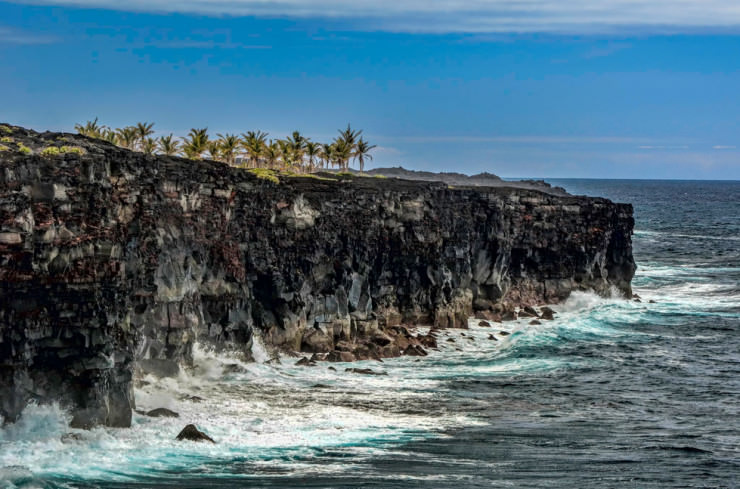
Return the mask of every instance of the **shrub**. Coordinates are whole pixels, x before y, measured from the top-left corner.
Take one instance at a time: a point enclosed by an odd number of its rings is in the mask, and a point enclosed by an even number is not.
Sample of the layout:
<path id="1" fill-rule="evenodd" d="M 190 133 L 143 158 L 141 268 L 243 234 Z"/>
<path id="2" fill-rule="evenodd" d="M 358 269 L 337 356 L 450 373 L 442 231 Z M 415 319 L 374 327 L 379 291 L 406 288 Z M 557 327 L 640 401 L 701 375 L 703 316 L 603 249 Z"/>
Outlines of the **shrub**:
<path id="1" fill-rule="evenodd" d="M 45 157 L 51 157 L 66 154 L 74 154 L 81 155 L 85 153 L 84 149 L 79 147 L 71 146 L 64 146 L 60 147 L 50 146 L 43 149 L 40 154 Z"/>
<path id="2" fill-rule="evenodd" d="M 8 146 L 2 145 L 0 143 L 0 152 L 8 151 L 11 149 Z"/>
<path id="3" fill-rule="evenodd" d="M 65 146 L 67 145 L 60 147 L 60 151 L 65 154 L 74 154 L 81 155 L 85 154 L 85 150 L 83 148 L 75 146 Z"/>
<path id="4" fill-rule="evenodd" d="M 0 133 L 11 134 L 12 134 L 13 130 L 8 126 L 3 124 L 4 125 L 0 125 Z"/>
<path id="5" fill-rule="evenodd" d="M 32 149 L 19 142 L 18 145 L 18 151 L 26 155 L 28 155 L 32 154 Z"/>
<path id="6" fill-rule="evenodd" d="M 56 156 L 60 154 L 60 149 L 56 147 L 52 146 L 53 147 L 48 147 L 43 149 L 40 154 L 44 157 Z"/>
<path id="7" fill-rule="evenodd" d="M 12 143 L 13 141 L 14 140 L 10 137 L 6 137 L 8 136 L 0 138 L 0 142 L 7 143 Z"/>

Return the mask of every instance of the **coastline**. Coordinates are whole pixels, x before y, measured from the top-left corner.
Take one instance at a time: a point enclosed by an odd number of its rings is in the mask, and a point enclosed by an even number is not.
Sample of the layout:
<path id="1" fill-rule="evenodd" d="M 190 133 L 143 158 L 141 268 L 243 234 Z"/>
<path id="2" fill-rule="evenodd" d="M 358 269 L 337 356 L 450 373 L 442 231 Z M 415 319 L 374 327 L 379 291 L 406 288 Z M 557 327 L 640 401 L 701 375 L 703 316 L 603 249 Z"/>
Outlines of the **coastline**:
<path id="1" fill-rule="evenodd" d="M 402 325 L 427 325 L 439 329 L 465 326 L 474 314 L 493 320 L 511 318 L 516 310 L 563 301 L 573 290 L 593 290 L 606 295 L 615 287 L 629 297 L 634 265 L 631 251 L 632 207 L 597 198 L 552 195 L 528 189 L 477 187 L 453 188 L 445 184 L 337 175 L 333 178 L 258 174 L 207 161 L 145 155 L 75 135 L 33 132 L 15 128 L 12 137 L 30 149 L 30 154 L 14 151 L 0 153 L 5 171 L 3 178 L 2 274 L 4 303 L 0 349 L 5 367 L 0 382 L 5 420 L 14 420 L 28 401 L 59 401 L 73 408 L 73 426 L 129 426 L 134 405 L 132 380 L 145 375 L 174 376 L 182 366 L 191 364 L 195 340 L 219 349 L 231 347 L 250 355 L 253 333 L 257 330 L 269 348 L 350 359 L 421 355 L 435 341 L 431 335 L 414 339 Z M 43 155 L 44 148 L 64 144 L 81 148 L 80 153 Z"/>

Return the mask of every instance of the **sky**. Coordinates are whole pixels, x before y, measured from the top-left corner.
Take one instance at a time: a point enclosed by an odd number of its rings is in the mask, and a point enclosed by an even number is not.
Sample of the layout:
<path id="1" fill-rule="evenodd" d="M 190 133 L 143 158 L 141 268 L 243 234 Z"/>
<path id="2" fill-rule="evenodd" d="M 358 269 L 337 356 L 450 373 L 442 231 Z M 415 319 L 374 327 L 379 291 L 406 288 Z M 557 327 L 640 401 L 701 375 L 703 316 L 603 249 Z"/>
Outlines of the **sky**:
<path id="1" fill-rule="evenodd" d="M 315 140 L 328 140 L 349 123 L 375 145 L 373 166 L 398 166 L 429 171 L 490 172 L 506 177 L 601 178 L 740 179 L 740 3 L 736 0 L 280 0 L 56 0 L 0 1 L 0 120 L 40 130 L 73 130 L 74 124 L 96 118 L 113 128 L 150 120 L 159 134 L 185 135 L 191 127 L 208 127 L 210 133 L 239 133 L 260 129 L 277 138 L 298 130 Z"/>

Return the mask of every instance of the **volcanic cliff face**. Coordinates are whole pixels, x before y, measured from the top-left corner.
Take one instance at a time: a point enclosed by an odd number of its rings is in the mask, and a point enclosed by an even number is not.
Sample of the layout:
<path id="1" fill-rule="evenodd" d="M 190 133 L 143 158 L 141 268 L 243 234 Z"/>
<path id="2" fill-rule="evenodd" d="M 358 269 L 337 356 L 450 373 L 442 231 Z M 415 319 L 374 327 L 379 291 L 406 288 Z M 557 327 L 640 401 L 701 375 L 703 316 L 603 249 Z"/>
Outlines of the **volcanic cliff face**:
<path id="1" fill-rule="evenodd" d="M 613 287 L 628 295 L 635 267 L 631 252 L 632 207 L 602 199 L 554 195 L 512 188 L 451 188 L 443 184 L 388 179 L 334 176 L 330 179 L 281 176 L 278 183 L 220 163 L 148 156 L 69 134 L 39 133 L 1 125 L 5 141 L 0 156 L 0 415 L 14 421 L 28 401 L 58 401 L 72 409 L 74 426 L 129 426 L 133 403 L 132 378 L 143 371 L 169 376 L 191 361 L 194 341 L 249 352 L 256 334 L 267 346 L 283 350 L 330 353 L 329 358 L 347 360 L 418 353 L 418 342 L 400 324 L 429 324 L 438 327 L 464 327 L 475 310 L 497 315 L 520 306 L 559 302 L 576 288 L 606 292 Z M 52 154 L 44 148 L 64 146 L 83 147 L 84 153 Z"/>

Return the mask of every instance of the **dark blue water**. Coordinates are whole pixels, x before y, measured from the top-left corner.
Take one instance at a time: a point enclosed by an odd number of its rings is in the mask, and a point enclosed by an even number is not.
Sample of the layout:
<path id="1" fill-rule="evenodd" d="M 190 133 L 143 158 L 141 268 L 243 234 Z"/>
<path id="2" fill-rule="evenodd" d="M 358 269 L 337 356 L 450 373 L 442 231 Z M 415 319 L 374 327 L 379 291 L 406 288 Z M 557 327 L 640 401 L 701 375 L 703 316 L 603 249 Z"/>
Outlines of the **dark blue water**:
<path id="1" fill-rule="evenodd" d="M 631 487 L 738 487 L 740 475 L 740 182 L 551 180 L 573 193 L 600 196 L 634 204 L 636 221 L 635 255 L 639 268 L 633 285 L 643 302 L 602 299 L 590 294 L 576 294 L 558 309 L 557 320 L 537 327 L 523 322 L 503 325 L 512 334 L 489 341 L 490 328 L 450 332 L 444 350 L 420 361 L 406 357 L 368 366 L 389 373 L 386 377 L 363 377 L 339 371 L 259 364 L 247 365 L 245 374 L 227 373 L 222 365 L 234 362 L 202 351 L 195 357 L 199 368 L 173 381 L 154 381 L 136 392 L 143 407 L 172 406 L 184 416 L 175 422 L 136 417 L 133 429 L 84 432 L 81 440 L 61 443 L 66 414 L 57 408 L 31 407 L 20 424 L 0 435 L 0 487 L 161 487 L 377 487 L 410 488 L 489 487 L 596 488 Z M 217 446 L 181 445 L 170 440 L 185 422 L 195 421 L 219 441 Z M 184 394 L 197 394 L 208 399 L 199 405 L 182 400 Z"/>

